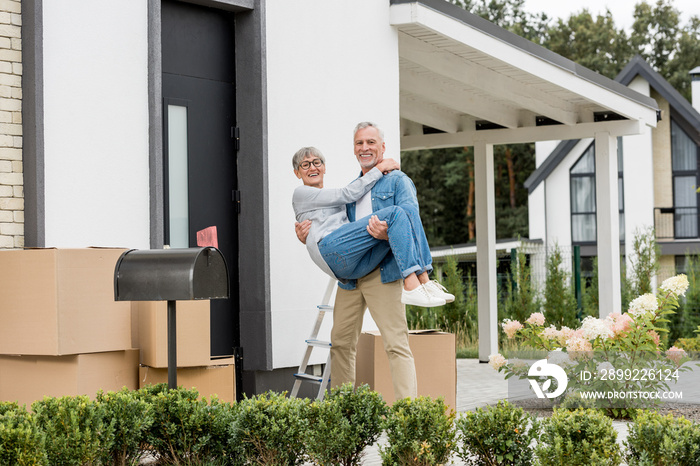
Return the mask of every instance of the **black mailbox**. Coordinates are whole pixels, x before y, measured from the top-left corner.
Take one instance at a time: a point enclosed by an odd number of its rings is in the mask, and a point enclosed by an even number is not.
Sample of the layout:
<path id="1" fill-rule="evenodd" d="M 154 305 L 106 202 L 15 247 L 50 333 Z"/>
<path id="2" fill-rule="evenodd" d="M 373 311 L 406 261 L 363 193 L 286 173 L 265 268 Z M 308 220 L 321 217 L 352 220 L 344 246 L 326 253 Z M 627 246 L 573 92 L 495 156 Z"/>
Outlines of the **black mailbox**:
<path id="1" fill-rule="evenodd" d="M 170 388 L 177 388 L 176 323 L 176 300 L 225 299 L 229 297 L 229 284 L 228 273 L 225 261 L 220 251 L 212 247 L 200 248 L 141 250 L 130 250 L 123 253 L 116 263 L 114 278 L 115 301 L 168 301 L 168 384 Z"/>

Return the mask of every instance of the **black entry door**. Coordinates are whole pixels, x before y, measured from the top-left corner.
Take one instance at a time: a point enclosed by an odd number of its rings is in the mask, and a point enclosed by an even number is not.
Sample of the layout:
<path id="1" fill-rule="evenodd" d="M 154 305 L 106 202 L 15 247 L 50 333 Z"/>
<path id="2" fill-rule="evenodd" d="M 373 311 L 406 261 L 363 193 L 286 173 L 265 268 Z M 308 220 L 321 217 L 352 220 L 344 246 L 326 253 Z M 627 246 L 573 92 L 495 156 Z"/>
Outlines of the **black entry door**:
<path id="1" fill-rule="evenodd" d="M 211 301 L 211 356 L 227 356 L 233 354 L 233 348 L 239 346 L 238 277 L 238 249 L 237 213 L 234 195 L 237 185 L 235 140 L 232 129 L 235 125 L 234 48 L 233 14 L 214 9 L 168 0 L 163 0 L 161 13 L 162 37 L 162 81 L 164 126 L 165 242 L 173 247 L 197 247 L 197 231 L 216 226 L 219 248 L 227 261 L 231 286 L 231 299 Z"/>

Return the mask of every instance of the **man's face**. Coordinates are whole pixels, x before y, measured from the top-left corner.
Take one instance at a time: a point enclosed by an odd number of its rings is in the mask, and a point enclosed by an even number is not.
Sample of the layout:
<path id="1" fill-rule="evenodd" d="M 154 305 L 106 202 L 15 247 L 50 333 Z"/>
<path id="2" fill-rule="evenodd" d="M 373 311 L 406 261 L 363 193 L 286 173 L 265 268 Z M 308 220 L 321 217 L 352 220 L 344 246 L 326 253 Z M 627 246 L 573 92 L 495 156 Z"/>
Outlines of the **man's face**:
<path id="1" fill-rule="evenodd" d="M 385 146 L 384 142 L 381 138 L 378 130 L 374 127 L 367 127 L 359 130 L 355 133 L 354 142 L 354 152 L 364 174 L 370 170 L 378 163 L 383 160 L 383 156 L 385 151 Z"/>

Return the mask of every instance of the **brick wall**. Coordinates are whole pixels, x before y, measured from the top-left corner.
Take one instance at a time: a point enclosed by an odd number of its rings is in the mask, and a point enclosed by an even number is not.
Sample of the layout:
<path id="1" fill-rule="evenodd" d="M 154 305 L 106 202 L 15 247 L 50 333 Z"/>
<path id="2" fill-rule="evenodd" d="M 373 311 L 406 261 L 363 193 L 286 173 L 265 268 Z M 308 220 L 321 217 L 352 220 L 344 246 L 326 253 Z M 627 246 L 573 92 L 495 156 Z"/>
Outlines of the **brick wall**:
<path id="1" fill-rule="evenodd" d="M 22 73 L 21 50 L 21 0 L 0 0 L 0 249 L 24 247 L 24 208 L 23 185 L 22 144 L 22 117 L 21 108 L 22 98 L 21 77 Z"/>

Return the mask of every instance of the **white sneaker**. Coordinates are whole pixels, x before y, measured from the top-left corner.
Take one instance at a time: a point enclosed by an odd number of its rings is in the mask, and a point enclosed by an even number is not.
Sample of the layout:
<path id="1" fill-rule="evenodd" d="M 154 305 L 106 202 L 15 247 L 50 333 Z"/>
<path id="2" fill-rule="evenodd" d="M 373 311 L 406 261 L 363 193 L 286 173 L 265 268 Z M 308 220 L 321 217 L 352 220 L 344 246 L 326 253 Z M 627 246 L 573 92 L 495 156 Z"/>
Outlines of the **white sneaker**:
<path id="1" fill-rule="evenodd" d="M 401 302 L 405 304 L 423 307 L 435 307 L 444 305 L 447 303 L 444 299 L 434 296 L 426 289 L 424 285 L 420 285 L 412 291 L 402 290 Z"/>
<path id="2" fill-rule="evenodd" d="M 430 294 L 436 297 L 444 299 L 448 303 L 454 302 L 455 298 L 453 294 L 448 293 L 446 288 L 437 281 L 435 279 L 424 284 L 425 287 Z"/>

